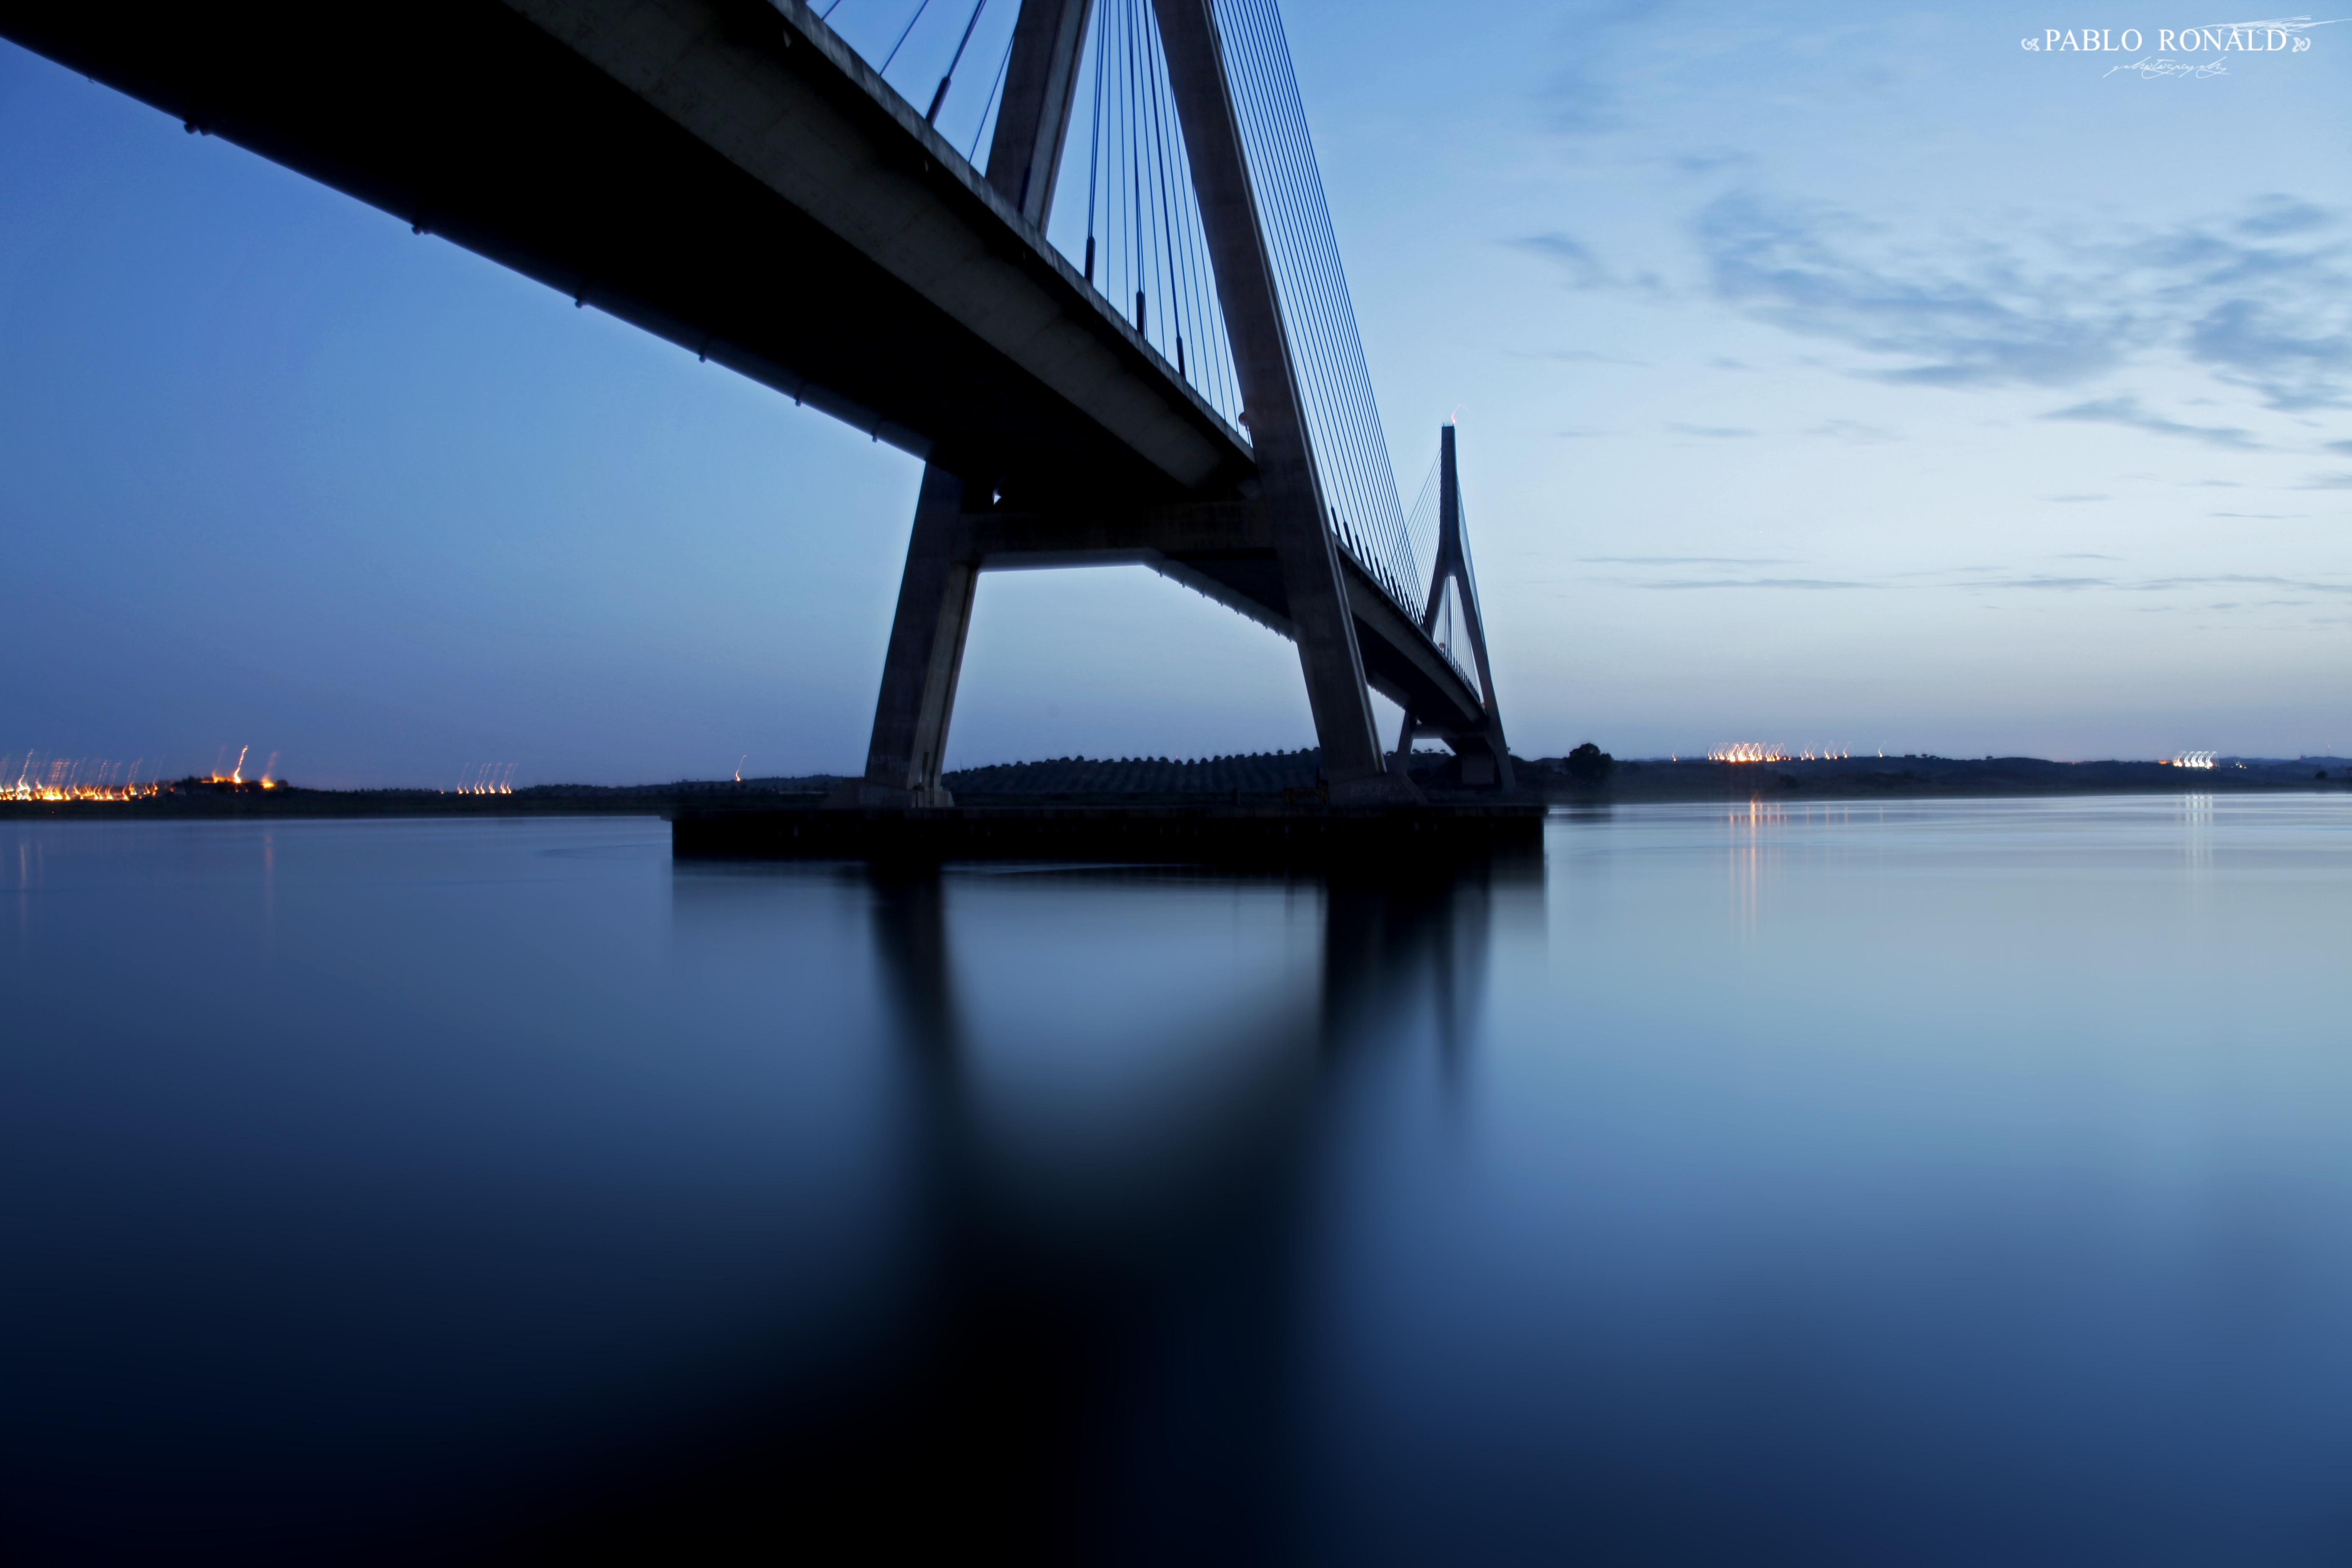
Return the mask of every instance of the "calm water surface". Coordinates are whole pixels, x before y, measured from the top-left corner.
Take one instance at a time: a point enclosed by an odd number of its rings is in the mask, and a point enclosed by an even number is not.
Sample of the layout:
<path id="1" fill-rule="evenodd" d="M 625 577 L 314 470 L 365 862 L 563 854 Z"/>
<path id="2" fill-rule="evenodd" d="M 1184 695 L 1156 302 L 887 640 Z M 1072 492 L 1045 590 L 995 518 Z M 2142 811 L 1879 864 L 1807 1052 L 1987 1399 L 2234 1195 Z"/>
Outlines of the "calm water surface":
<path id="1" fill-rule="evenodd" d="M 1544 864 L 1402 889 L 1081 868 L 962 870 L 902 882 L 841 867 L 672 868 L 662 825 L 642 820 L 0 826 L 0 1552 L 15 1562 L 702 1559 L 1007 1546 L 1029 1562 L 2338 1563 L 2352 1560 L 2352 796 L 1637 809 L 1553 819 Z"/>

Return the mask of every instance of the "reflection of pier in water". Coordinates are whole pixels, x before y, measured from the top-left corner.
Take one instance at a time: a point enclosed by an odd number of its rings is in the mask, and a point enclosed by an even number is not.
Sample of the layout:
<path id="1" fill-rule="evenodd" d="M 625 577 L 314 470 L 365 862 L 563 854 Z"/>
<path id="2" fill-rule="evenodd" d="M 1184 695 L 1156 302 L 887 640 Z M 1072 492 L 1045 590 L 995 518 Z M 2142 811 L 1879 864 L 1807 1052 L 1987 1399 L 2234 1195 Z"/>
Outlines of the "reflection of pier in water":
<path id="1" fill-rule="evenodd" d="M 1355 1067 L 1401 1049 L 1433 1049 L 1448 1079 L 1459 1070 L 1484 987 L 1497 890 L 1540 909 L 1541 867 L 1475 868 L 1405 886 L 1371 887 L 1076 870 L 885 878 L 803 869 L 772 875 L 843 877 L 869 908 L 875 955 L 900 1046 L 897 1117 L 908 1268 L 895 1287 L 893 1342 L 821 1401 L 800 1395 L 653 1488 L 596 1510 L 561 1543 L 761 1543 L 780 1552 L 852 1542 L 861 1558 L 989 1546 L 1027 1561 L 1250 1561 L 1281 1554 L 1295 1449 L 1287 1430 L 1304 1215 L 1316 1203 L 1339 1088 Z M 1156 963 L 1186 972 L 1138 989 L 1127 982 Z M 1040 927 L 1067 942 L 1040 961 Z"/>

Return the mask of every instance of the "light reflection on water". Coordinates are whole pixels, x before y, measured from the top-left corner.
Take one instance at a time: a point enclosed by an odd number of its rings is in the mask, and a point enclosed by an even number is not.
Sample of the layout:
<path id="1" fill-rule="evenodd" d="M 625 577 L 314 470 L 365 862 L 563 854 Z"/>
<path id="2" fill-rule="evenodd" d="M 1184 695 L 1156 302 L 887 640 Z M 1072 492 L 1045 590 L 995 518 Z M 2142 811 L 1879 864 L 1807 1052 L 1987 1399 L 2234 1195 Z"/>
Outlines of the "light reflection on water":
<path id="1" fill-rule="evenodd" d="M 659 825 L 635 821 L 9 825 L 0 1053 L 0 1542 L 15 1558 L 603 1555 L 690 1560 L 723 1542 L 1007 1545 L 1033 1560 L 2335 1562 L 2352 1549 L 2340 1479 L 2352 1455 L 2352 1076 L 2340 973 L 2352 912 L 2352 799 L 2198 797 L 1649 808 L 1556 816 L 1545 862 L 1403 887 L 1078 868 L 968 869 L 898 880 L 845 867 L 671 867 Z"/>

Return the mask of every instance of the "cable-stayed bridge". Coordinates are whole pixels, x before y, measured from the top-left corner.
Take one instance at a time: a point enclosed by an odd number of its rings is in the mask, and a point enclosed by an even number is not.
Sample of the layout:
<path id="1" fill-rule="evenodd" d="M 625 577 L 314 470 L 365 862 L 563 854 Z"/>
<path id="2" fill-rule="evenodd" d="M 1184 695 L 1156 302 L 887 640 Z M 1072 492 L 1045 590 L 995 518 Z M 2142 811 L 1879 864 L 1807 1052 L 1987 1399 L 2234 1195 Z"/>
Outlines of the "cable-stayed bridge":
<path id="1" fill-rule="evenodd" d="M 1402 506 L 1275 0 L 421 0 L 381 9 L 260 3 L 139 11 L 0 0 L 0 35 L 340 189 L 868 431 L 927 461 L 864 779 L 842 804 L 934 805 L 977 573 L 1008 567 L 1140 562 L 1279 630 L 1297 643 L 1334 800 L 1410 800 L 1414 790 L 1373 730 L 1372 689 L 1406 710 L 1399 748 L 1433 734 L 1462 754 L 1465 780 L 1510 781 L 1466 546 L 1451 427 L 1417 505 Z"/>

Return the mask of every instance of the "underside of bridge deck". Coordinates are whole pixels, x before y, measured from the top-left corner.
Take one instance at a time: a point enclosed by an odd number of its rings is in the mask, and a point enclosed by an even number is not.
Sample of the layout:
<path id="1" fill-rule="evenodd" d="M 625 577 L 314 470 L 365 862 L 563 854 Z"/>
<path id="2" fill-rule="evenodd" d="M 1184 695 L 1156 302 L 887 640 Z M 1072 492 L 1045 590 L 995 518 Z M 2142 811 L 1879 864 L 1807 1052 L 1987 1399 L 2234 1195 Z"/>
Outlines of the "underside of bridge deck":
<path id="1" fill-rule="evenodd" d="M 1226 493 L 1255 471 L 1248 447 L 1024 219 L 799 4 L 751 0 L 412 0 L 383 8 L 261 0 L 228 6 L 116 7 L 0 0 L 0 34 L 171 113 L 196 132 L 220 135 L 810 404 L 956 472 L 1033 494 L 1067 489 L 1148 496 Z"/>

